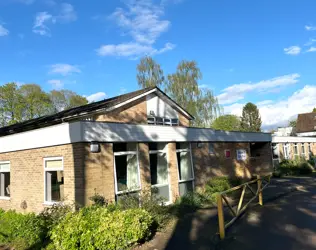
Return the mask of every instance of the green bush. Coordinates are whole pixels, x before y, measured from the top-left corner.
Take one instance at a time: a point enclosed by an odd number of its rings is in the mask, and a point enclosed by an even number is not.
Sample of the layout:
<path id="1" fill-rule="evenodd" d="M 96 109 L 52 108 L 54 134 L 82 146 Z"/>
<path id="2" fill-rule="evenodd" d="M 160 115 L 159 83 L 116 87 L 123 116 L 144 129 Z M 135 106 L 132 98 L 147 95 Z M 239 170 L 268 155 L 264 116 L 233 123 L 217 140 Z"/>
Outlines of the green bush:
<path id="1" fill-rule="evenodd" d="M 45 208 L 39 215 L 40 218 L 44 221 L 45 225 L 45 226 L 48 230 L 52 228 L 54 226 L 59 223 L 60 220 L 66 216 L 66 214 L 70 213 L 71 212 L 75 209 L 73 205 L 55 204 L 51 205 L 53 206 L 45 207 Z"/>
<path id="2" fill-rule="evenodd" d="M 115 210 L 111 212 L 106 207 L 96 207 L 98 206 L 84 208 L 74 213 L 67 214 L 51 231 L 50 236 L 57 250 L 66 250 L 85 249 L 89 250 L 98 249 L 106 249 L 110 250 L 115 249 L 124 249 L 136 243 L 147 239 L 151 236 L 152 232 L 153 219 L 149 213 L 142 209 L 131 209 L 123 211 Z"/>
<path id="3" fill-rule="evenodd" d="M 105 199 L 105 197 L 97 193 L 94 193 L 96 194 L 92 196 L 89 198 L 92 202 L 93 200 L 94 205 L 101 206 L 107 206 L 108 204 L 108 200 Z"/>
<path id="4" fill-rule="evenodd" d="M 0 244 L 4 244 L 13 246 L 17 249 L 41 249 L 41 245 L 45 238 L 47 233 L 47 229 L 45 227 L 45 223 L 43 219 L 37 216 L 33 213 L 24 214 L 18 213 L 12 210 L 5 212 L 2 209 L 0 212 Z"/>
<path id="5" fill-rule="evenodd" d="M 313 172 L 313 168 L 311 164 L 309 162 L 304 159 L 300 158 L 296 158 L 295 160 L 284 160 L 279 164 L 278 171 L 283 175 L 294 175 L 292 176 L 301 175 L 305 175 L 310 174 Z"/>

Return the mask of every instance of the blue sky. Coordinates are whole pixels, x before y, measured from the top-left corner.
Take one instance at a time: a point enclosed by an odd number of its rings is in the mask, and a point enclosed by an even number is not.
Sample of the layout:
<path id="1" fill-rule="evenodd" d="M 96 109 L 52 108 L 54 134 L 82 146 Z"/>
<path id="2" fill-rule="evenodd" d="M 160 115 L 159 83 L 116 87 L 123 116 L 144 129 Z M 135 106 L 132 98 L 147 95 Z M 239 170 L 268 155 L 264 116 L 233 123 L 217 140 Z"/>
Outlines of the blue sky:
<path id="1" fill-rule="evenodd" d="M 212 89 L 227 113 L 240 114 L 242 106 L 249 101 L 258 104 L 265 129 L 285 124 L 298 113 L 309 112 L 316 104 L 315 68 L 316 64 L 316 2 L 312 0 L 301 1 L 269 0 L 264 1 L 242 0 L 218 0 L 214 1 L 202 0 L 105 0 L 67 0 L 0 0 L 0 84 L 12 81 L 40 84 L 47 91 L 56 88 L 64 88 L 73 90 L 94 100 L 119 94 L 137 89 L 136 70 L 138 58 L 144 55 L 151 55 L 159 62 L 166 73 L 172 73 L 181 59 L 196 60 L 203 73 L 202 87 Z"/>

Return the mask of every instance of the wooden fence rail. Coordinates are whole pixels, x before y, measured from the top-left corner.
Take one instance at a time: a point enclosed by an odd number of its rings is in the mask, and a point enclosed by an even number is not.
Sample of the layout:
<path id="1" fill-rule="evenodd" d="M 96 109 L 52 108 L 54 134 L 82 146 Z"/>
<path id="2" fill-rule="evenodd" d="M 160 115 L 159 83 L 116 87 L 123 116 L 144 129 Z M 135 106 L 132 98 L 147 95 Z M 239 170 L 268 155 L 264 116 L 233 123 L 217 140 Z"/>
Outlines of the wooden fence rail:
<path id="1" fill-rule="evenodd" d="M 271 175 L 261 177 L 258 175 L 256 179 L 253 180 L 232 188 L 220 193 L 218 193 L 217 200 L 218 215 L 219 229 L 220 238 L 223 239 L 225 238 L 225 229 L 234 223 L 241 214 L 245 211 L 249 204 L 253 201 L 258 197 L 258 203 L 263 206 L 263 196 L 262 191 L 267 187 L 270 182 Z M 228 201 L 227 194 L 241 189 L 242 189 L 238 204 L 235 209 Z M 223 208 L 224 210 L 223 200 L 234 217 L 230 221 L 225 224 L 224 213 Z M 243 206 L 244 197 L 247 190 L 250 192 L 252 196 L 247 203 Z M 256 183 L 257 183 L 257 189 L 255 192 L 250 185 Z"/>

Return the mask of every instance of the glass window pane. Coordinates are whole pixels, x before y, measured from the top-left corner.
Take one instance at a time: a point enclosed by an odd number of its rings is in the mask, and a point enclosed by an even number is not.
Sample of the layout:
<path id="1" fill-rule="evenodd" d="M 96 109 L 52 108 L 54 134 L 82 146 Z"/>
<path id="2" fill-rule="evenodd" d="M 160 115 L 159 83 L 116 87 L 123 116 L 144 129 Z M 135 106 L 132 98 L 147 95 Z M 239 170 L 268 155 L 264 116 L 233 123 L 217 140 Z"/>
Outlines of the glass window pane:
<path id="1" fill-rule="evenodd" d="M 46 162 L 46 168 L 49 169 L 49 168 L 52 169 L 61 168 L 63 167 L 62 160 L 49 160 L 47 161 Z"/>
<path id="2" fill-rule="evenodd" d="M 63 201 L 64 199 L 64 175 L 63 171 L 46 171 L 46 201 L 53 202 Z"/>
<path id="3" fill-rule="evenodd" d="M 4 173 L 0 173 L 0 196 L 3 197 L 10 197 L 10 172 L 2 172 Z"/>
<path id="4" fill-rule="evenodd" d="M 184 142 L 179 142 L 181 143 L 176 143 L 176 149 L 190 149 L 189 144 L 190 143 Z"/>
<path id="5" fill-rule="evenodd" d="M 138 164 L 136 155 L 124 155 L 120 156 L 115 156 L 116 175 L 118 191 L 123 191 L 137 189 L 140 187 L 139 182 Z"/>
<path id="6" fill-rule="evenodd" d="M 302 149 L 301 153 L 304 154 L 305 154 L 305 147 L 303 143 L 302 145 Z"/>
<path id="7" fill-rule="evenodd" d="M 137 149 L 137 144 L 135 143 L 114 143 L 113 146 L 113 152 L 121 152 L 132 151 L 136 151 Z"/>
<path id="8" fill-rule="evenodd" d="M 150 161 L 151 179 L 151 183 L 152 185 L 161 184 L 168 184 L 168 167 L 166 153 L 159 153 L 155 154 L 150 154 Z"/>
<path id="9" fill-rule="evenodd" d="M 189 181 L 187 182 L 179 183 L 179 195 L 182 196 L 183 196 L 188 193 L 193 192 L 193 181 Z"/>
<path id="10" fill-rule="evenodd" d="M 191 162 L 190 152 L 178 152 L 177 155 L 178 164 L 179 174 L 180 180 L 185 180 L 192 179 L 193 177 Z"/>
<path id="11" fill-rule="evenodd" d="M 170 199 L 169 185 L 167 184 L 162 186 L 156 187 L 152 187 L 151 192 L 152 190 L 152 195 L 153 195 L 158 198 L 163 199 L 164 202 L 168 202 Z"/>

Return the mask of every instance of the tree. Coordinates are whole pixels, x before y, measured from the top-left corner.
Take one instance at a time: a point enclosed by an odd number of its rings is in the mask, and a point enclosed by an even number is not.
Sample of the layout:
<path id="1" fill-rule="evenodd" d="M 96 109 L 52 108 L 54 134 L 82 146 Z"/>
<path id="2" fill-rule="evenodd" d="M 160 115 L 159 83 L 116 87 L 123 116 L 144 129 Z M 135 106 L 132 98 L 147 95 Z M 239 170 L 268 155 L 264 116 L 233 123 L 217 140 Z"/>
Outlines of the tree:
<path id="1" fill-rule="evenodd" d="M 316 107 L 312 109 L 314 110 L 311 112 L 316 112 Z"/>
<path id="2" fill-rule="evenodd" d="M 62 111 L 68 109 L 84 105 L 88 103 L 87 99 L 84 97 L 78 95 L 72 91 L 68 90 L 62 90 L 58 91 L 56 90 L 52 90 L 49 95 L 52 103 L 52 108 L 51 113 L 54 113 Z"/>
<path id="3" fill-rule="evenodd" d="M 48 94 L 43 91 L 39 85 L 35 84 L 25 84 L 20 87 L 19 91 L 22 97 L 23 109 L 23 119 L 26 120 L 32 119 L 38 117 L 48 114 L 52 104 Z"/>
<path id="4" fill-rule="evenodd" d="M 194 126 L 203 127 L 209 127 L 211 123 L 218 115 L 222 111 L 218 103 L 217 98 L 213 95 L 212 91 L 208 89 L 201 90 L 198 85 L 198 81 L 202 78 L 202 74 L 195 61 L 181 61 L 177 67 L 176 73 L 168 75 L 168 81 L 166 85 L 166 91 L 178 104 L 184 108 L 191 114 L 195 117 L 195 121 L 193 123 Z"/>
<path id="5" fill-rule="evenodd" d="M 243 108 L 241 120 L 241 130 L 247 132 L 260 132 L 261 130 L 261 125 L 262 123 L 259 111 L 256 105 L 252 103 L 248 102 Z"/>
<path id="6" fill-rule="evenodd" d="M 211 127 L 214 129 L 218 130 L 233 131 L 240 131 L 240 118 L 235 115 L 222 115 L 224 116 L 220 116 L 214 120 Z"/>
<path id="7" fill-rule="evenodd" d="M 19 92 L 17 84 L 13 82 L 5 84 L 6 85 L 0 86 L 0 108 L 1 122 L 1 126 L 4 126 L 14 124 L 14 123 L 22 121 L 23 100 L 22 102 L 23 98 Z"/>
<path id="8" fill-rule="evenodd" d="M 142 58 L 141 58 L 140 62 L 137 66 L 137 72 L 138 70 L 137 77 L 138 85 L 142 88 L 144 88 L 158 86 L 158 87 L 162 85 L 164 81 L 164 76 L 163 71 L 158 63 L 155 62 L 151 57 L 147 56 Z"/>
<path id="9" fill-rule="evenodd" d="M 291 127 L 296 128 L 297 120 L 293 120 L 289 121 L 289 122 L 288 126 Z"/>

